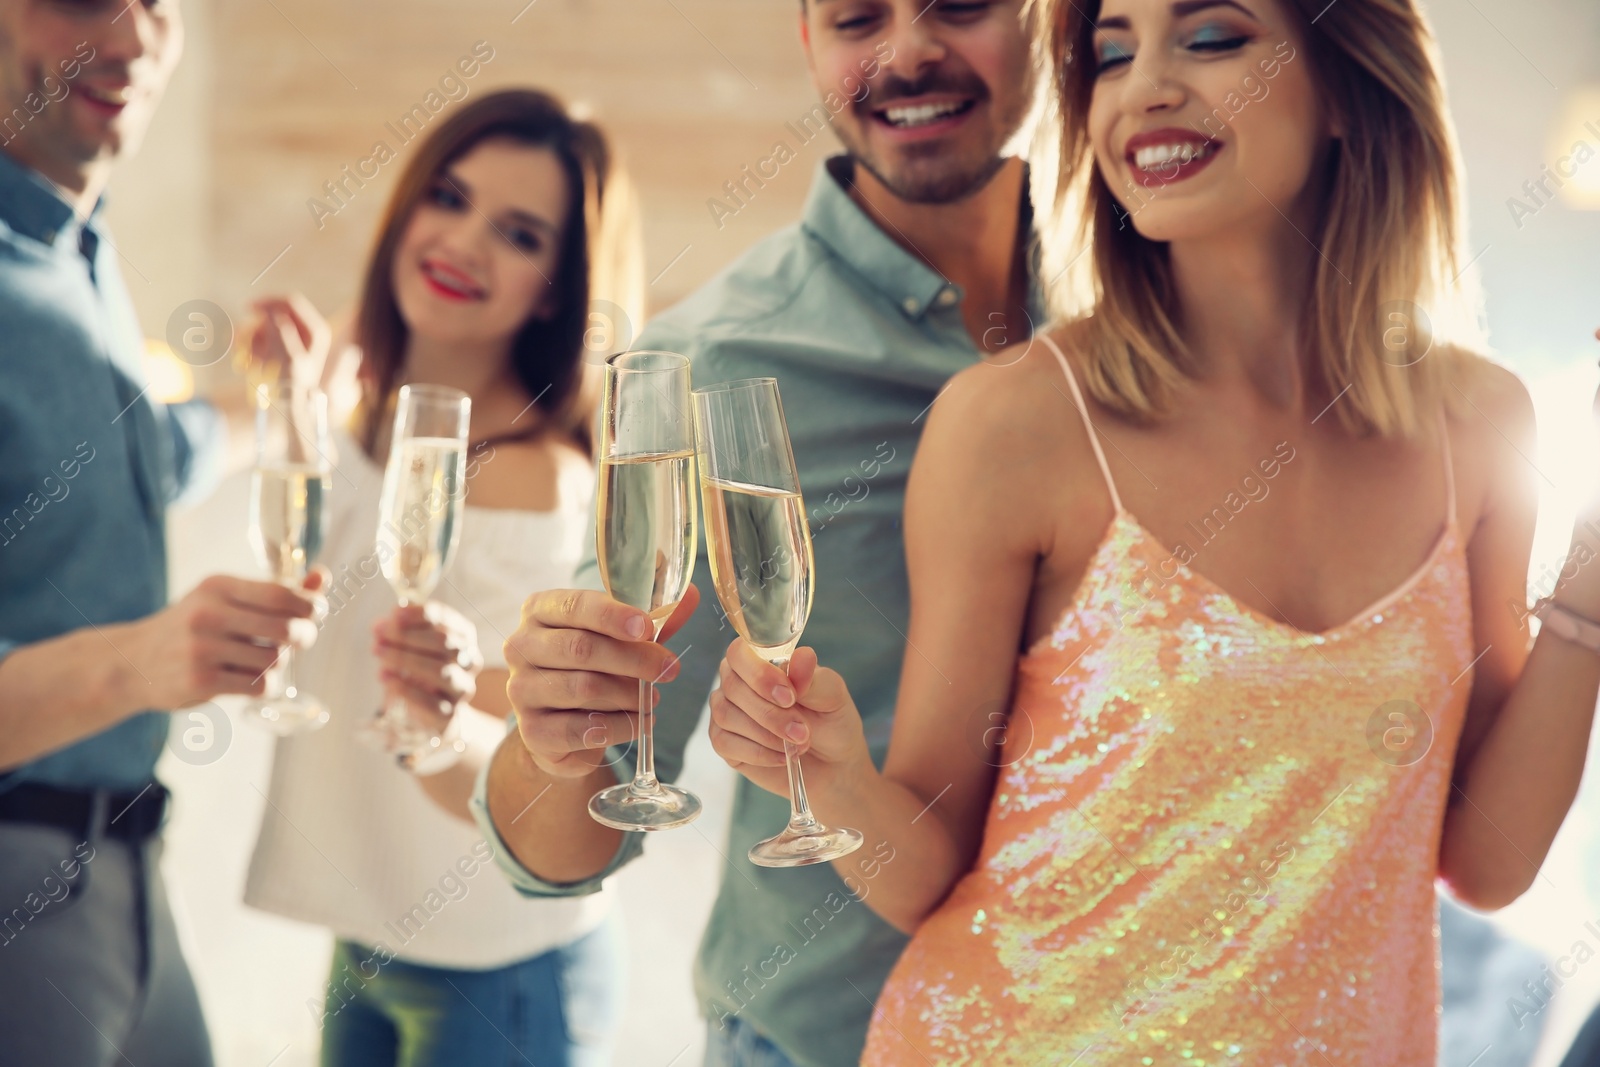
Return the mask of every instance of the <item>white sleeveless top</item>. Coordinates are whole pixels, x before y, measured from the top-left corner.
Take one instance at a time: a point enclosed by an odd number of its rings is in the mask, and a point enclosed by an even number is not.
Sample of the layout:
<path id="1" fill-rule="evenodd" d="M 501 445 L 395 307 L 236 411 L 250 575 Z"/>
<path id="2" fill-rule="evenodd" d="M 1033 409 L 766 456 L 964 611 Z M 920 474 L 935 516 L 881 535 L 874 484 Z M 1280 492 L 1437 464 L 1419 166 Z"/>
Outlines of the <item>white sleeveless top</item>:
<path id="1" fill-rule="evenodd" d="M 268 800 L 247 879 L 244 901 L 252 907 L 331 929 L 336 935 L 424 965 L 488 970 L 570 943 L 597 927 L 611 906 L 612 890 L 576 898 L 530 899 L 518 894 L 493 864 L 491 848 L 475 827 L 440 810 L 393 758 L 363 746 L 354 732 L 383 702 L 371 628 L 398 603 L 380 569 L 375 547 L 382 473 L 346 432 L 333 435 L 338 459 L 331 487 L 328 535 L 320 561 L 332 571 L 328 617 L 313 648 L 297 655 L 297 683 L 324 702 L 332 716 L 321 730 L 278 740 Z M 503 667 L 502 642 L 518 627 L 522 601 L 535 590 L 568 586 L 582 554 L 594 486 L 592 466 L 562 449 L 556 509 L 546 512 L 466 507 L 457 555 L 434 595 L 475 622 L 486 667 Z M 490 451 L 476 458 L 479 463 L 494 462 Z"/>

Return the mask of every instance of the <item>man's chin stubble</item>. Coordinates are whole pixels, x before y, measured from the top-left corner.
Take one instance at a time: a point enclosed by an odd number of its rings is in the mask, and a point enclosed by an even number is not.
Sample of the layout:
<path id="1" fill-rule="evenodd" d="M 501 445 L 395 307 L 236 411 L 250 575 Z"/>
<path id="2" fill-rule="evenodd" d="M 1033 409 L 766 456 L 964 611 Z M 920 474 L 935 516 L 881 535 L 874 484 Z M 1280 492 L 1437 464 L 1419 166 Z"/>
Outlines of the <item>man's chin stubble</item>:
<path id="1" fill-rule="evenodd" d="M 959 171 L 918 175 L 889 175 L 863 156 L 852 153 L 855 162 L 867 170 L 887 189 L 899 199 L 908 203 L 928 205 L 952 204 L 967 199 L 984 189 L 1004 165 L 1004 158 L 998 155 L 978 167 Z M 923 169 L 913 165 L 912 170 Z"/>

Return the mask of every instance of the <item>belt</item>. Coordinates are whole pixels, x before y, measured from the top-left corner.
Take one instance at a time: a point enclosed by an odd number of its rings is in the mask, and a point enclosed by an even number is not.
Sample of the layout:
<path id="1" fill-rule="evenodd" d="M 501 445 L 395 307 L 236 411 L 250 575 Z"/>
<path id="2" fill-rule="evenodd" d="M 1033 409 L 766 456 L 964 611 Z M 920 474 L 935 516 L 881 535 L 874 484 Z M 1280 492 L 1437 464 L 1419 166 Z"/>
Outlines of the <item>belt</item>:
<path id="1" fill-rule="evenodd" d="M 88 840 L 92 835 L 96 793 L 101 791 L 67 788 L 24 782 L 0 794 L 0 822 L 26 823 L 59 828 L 81 840 Z M 171 794 L 158 782 L 153 781 L 138 792 L 107 792 L 101 832 L 104 837 L 137 843 L 153 836 L 162 828 Z"/>

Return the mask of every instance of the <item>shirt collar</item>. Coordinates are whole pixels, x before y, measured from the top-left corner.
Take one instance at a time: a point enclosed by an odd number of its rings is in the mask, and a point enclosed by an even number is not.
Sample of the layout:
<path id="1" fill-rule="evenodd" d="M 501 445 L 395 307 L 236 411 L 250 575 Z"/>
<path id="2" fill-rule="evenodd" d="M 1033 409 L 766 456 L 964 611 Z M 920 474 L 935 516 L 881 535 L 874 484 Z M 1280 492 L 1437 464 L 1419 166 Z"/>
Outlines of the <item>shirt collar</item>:
<path id="1" fill-rule="evenodd" d="M 16 232 L 46 244 L 54 244 L 62 232 L 70 232 L 76 237 L 78 229 L 73 208 L 44 176 L 17 161 L 4 151 L 0 151 L 0 220 Z M 103 199 L 96 206 L 85 226 L 97 220 L 103 204 Z"/>
<path id="2" fill-rule="evenodd" d="M 830 157 L 820 165 L 803 213 L 801 226 L 859 274 L 866 284 L 877 290 L 910 317 L 920 317 L 932 306 L 952 306 L 960 300 L 960 289 L 893 240 L 845 190 L 851 182 L 852 161 L 845 155 Z"/>

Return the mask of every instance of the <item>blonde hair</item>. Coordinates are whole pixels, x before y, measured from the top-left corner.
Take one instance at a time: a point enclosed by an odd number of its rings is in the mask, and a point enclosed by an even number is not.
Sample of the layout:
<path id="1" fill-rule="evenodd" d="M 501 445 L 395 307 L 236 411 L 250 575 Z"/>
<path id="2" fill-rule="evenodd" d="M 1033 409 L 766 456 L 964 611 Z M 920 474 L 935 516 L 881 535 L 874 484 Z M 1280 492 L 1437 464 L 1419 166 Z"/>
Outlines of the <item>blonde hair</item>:
<path id="1" fill-rule="evenodd" d="M 1327 155 L 1328 198 L 1308 238 L 1319 250 L 1300 330 L 1313 355 L 1314 388 L 1331 401 L 1346 429 L 1363 434 L 1414 436 L 1441 403 L 1451 404 L 1446 385 L 1461 354 L 1449 345 L 1483 346 L 1474 284 L 1462 281 L 1459 154 L 1444 102 L 1435 41 L 1412 0 L 1342 0 L 1324 9 L 1325 0 L 1281 0 L 1298 26 L 1314 79 L 1344 131 Z M 1195 360 L 1182 339 L 1180 311 L 1164 245 L 1137 234 L 1096 168 L 1086 121 L 1096 76 L 1092 38 L 1100 0 L 1029 0 L 1036 16 L 1035 48 L 1053 77 L 1044 81 L 1032 170 L 1047 293 L 1053 314 L 1073 322 L 1089 390 L 1102 405 L 1138 421 L 1156 420 L 1169 409 L 1173 390 L 1196 373 Z"/>

